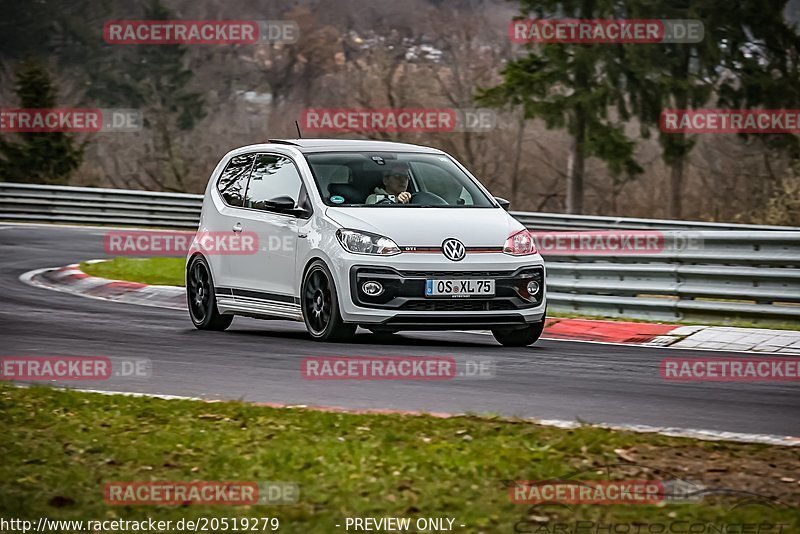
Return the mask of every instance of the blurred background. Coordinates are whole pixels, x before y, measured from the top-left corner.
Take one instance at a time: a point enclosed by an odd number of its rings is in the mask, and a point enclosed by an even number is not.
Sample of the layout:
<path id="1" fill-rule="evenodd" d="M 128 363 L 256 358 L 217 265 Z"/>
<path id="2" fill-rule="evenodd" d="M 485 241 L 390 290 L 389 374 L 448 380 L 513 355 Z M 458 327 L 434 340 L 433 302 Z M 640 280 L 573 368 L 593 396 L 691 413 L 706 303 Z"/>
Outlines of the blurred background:
<path id="1" fill-rule="evenodd" d="M 800 0 L 580 0 L 576 1 L 428 0 L 269 0 L 28 0 L 0 0 L 0 100 L 3 108 L 124 108 L 140 110 L 144 128 L 134 133 L 0 133 L 0 181 L 201 193 L 215 164 L 229 149 L 274 138 L 296 137 L 295 123 L 306 108 L 491 108 L 497 115 L 496 128 L 483 132 L 334 134 L 330 136 L 394 140 L 436 146 L 458 157 L 494 194 L 510 199 L 514 210 L 800 225 L 800 149 L 796 134 L 670 134 L 659 131 L 658 120 L 662 109 L 800 108 Z M 705 40 L 694 44 L 513 44 L 509 37 L 509 24 L 515 17 L 554 18 L 698 19 L 705 25 Z M 299 40 L 295 44 L 175 45 L 109 45 L 103 38 L 103 24 L 114 19 L 255 20 L 292 20 L 299 26 Z"/>

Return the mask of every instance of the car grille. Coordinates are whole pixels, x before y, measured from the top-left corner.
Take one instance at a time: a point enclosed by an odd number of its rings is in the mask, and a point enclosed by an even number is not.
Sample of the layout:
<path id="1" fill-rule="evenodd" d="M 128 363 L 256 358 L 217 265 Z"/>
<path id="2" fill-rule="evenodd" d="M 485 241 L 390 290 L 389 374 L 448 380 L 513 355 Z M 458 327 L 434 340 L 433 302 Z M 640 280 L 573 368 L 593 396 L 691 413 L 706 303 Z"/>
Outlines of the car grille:
<path id="1" fill-rule="evenodd" d="M 401 274 L 407 277 L 419 277 L 432 278 L 436 277 L 453 278 L 490 277 L 506 277 L 511 275 L 514 271 L 400 271 Z"/>
<path id="2" fill-rule="evenodd" d="M 433 300 L 429 300 L 421 301 L 417 300 L 409 301 L 400 306 L 400 309 L 412 311 L 439 311 L 443 312 L 456 311 L 486 311 L 509 310 L 516 309 L 512 302 L 500 300 L 486 301 L 473 301 L 465 299 L 463 300 L 443 300 L 439 301 Z"/>

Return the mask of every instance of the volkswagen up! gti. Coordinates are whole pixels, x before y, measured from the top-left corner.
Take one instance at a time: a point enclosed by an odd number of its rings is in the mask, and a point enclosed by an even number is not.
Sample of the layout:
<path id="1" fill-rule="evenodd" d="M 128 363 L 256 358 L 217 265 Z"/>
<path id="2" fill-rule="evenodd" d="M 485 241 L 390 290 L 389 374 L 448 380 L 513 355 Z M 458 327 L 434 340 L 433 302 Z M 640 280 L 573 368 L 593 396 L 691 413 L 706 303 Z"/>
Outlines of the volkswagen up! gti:
<path id="1" fill-rule="evenodd" d="M 459 162 L 441 150 L 415 145 L 374 141 L 297 139 L 275 140 L 230 151 L 216 167 L 205 192 L 198 234 L 251 236 L 256 244 L 249 253 L 216 253 L 203 245 L 214 240 L 195 239 L 186 261 L 187 296 L 191 320 L 198 329 L 225 330 L 236 316 L 303 321 L 314 340 L 345 340 L 353 335 L 358 325 L 379 334 L 411 330 L 491 330 L 497 341 L 506 346 L 526 346 L 536 341 L 542 332 L 545 314 L 545 267 L 530 233 L 506 211 L 509 202 L 493 197 Z"/>

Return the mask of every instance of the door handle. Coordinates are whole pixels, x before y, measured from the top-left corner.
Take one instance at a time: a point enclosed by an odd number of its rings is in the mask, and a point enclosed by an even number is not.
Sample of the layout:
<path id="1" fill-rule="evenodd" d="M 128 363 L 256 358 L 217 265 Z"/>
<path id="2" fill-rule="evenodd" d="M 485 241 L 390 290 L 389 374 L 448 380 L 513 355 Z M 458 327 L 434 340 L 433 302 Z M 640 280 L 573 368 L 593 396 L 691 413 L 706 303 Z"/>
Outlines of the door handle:
<path id="1" fill-rule="evenodd" d="M 308 234 L 306 233 L 298 233 L 298 238 L 306 238 Z"/>
<path id="2" fill-rule="evenodd" d="M 233 232 L 239 233 L 243 231 L 242 230 L 243 228 L 241 223 L 239 222 L 238 222 L 232 227 Z"/>

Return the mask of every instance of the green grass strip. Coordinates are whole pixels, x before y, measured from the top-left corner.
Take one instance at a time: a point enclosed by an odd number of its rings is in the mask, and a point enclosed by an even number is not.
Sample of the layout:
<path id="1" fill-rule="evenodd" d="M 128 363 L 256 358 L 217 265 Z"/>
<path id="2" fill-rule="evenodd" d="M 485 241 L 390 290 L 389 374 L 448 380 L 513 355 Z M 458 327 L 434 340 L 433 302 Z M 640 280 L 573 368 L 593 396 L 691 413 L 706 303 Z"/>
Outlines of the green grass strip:
<path id="1" fill-rule="evenodd" d="M 140 518 L 171 519 L 207 517 L 279 517 L 280 532 L 317 533 L 344 532 L 345 517 L 455 517 L 455 532 L 515 532 L 552 532 L 556 522 L 597 521 L 604 523 L 781 523 L 798 527 L 796 509 L 755 504 L 732 509 L 739 498 L 713 496 L 698 504 L 548 507 L 534 510 L 510 502 L 503 480 L 542 480 L 588 469 L 584 477 L 603 479 L 609 472 L 601 466 L 622 462 L 619 450 L 649 458 L 648 462 L 695 480 L 708 479 L 708 465 L 726 465 L 745 490 L 770 490 L 797 505 L 797 484 L 780 483 L 774 471 L 793 464 L 796 475 L 798 451 L 792 448 L 693 440 L 582 427 L 570 430 L 491 418 L 356 414 L 262 407 L 238 402 L 210 403 L 186 400 L 166 400 L 0 385 L 0 412 L 4 429 L 0 436 L 0 516 L 34 519 L 42 516 L 73 519 Z M 300 485 L 300 499 L 296 504 L 277 506 L 109 506 L 103 502 L 103 485 L 110 481 L 176 481 L 292 481 Z M 609 471 L 612 479 L 658 478 L 654 472 L 632 467 Z"/>

